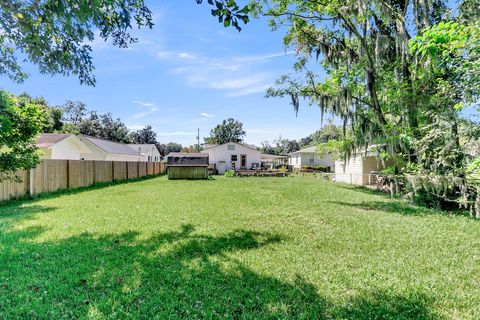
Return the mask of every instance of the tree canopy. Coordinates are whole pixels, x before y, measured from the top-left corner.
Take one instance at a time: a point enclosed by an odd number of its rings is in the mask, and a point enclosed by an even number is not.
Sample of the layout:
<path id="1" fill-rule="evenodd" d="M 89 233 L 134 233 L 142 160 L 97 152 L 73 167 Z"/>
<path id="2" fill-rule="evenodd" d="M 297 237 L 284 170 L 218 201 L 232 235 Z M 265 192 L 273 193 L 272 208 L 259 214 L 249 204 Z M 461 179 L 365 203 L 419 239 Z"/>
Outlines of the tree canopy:
<path id="1" fill-rule="evenodd" d="M 405 173 L 465 177 L 467 168 L 472 159 L 465 154 L 463 144 L 464 137 L 459 129 L 462 109 L 478 102 L 480 98 L 479 52 L 480 53 L 478 4 L 476 0 L 461 1 L 458 10 L 452 11 L 447 1 L 439 0 L 402 1 L 392 0 L 370 1 L 364 0 L 328 1 L 276 0 L 259 0 L 254 3 L 255 13 L 270 17 L 273 30 L 287 30 L 284 39 L 285 46 L 294 48 L 298 54 L 298 59 L 294 67 L 295 72 L 281 76 L 274 87 L 268 90 L 267 95 L 273 97 L 290 97 L 294 108 L 297 112 L 302 101 L 319 107 L 322 114 L 327 113 L 335 115 L 343 121 L 343 134 L 345 141 L 341 145 L 344 158 L 360 149 L 365 149 L 371 144 L 381 142 L 384 147 L 384 154 L 394 163 L 395 171 Z M 319 73 L 322 68 L 326 73 L 325 78 Z"/>
<path id="2" fill-rule="evenodd" d="M 209 137 L 204 138 L 205 143 L 210 144 L 224 144 L 229 142 L 233 142 L 242 143 L 246 133 L 243 128 L 243 124 L 239 121 L 232 118 L 228 118 L 211 130 Z"/>
<path id="3" fill-rule="evenodd" d="M 94 66 L 92 59 L 92 48 L 89 43 L 96 38 L 110 41 L 117 47 L 124 48 L 138 41 L 129 31 L 134 27 L 153 28 L 152 13 L 143 0 L 64 1 L 50 0 L 29 1 L 17 0 L 11 0 L 0 3 L 0 74 L 6 75 L 16 82 L 21 82 L 28 76 L 19 63 L 20 56 L 37 65 L 41 73 L 49 74 L 73 75 L 79 78 L 81 84 L 95 85 Z M 241 8 L 232 0 L 207 0 L 206 2 L 213 7 L 211 14 L 217 18 L 226 27 L 232 26 L 239 30 L 241 22 L 245 23 L 249 22 L 247 6 Z M 204 0 L 195 0 L 197 4 L 201 4 Z"/>
<path id="4" fill-rule="evenodd" d="M 18 170 L 30 169 L 36 165 L 39 159 L 35 145 L 35 138 L 41 131 L 45 125 L 45 119 L 43 115 L 42 104 L 37 101 L 33 101 L 24 96 L 20 97 L 16 97 L 0 89 L 0 172 L 5 174 L 4 178 L 15 178 L 14 174 Z"/>

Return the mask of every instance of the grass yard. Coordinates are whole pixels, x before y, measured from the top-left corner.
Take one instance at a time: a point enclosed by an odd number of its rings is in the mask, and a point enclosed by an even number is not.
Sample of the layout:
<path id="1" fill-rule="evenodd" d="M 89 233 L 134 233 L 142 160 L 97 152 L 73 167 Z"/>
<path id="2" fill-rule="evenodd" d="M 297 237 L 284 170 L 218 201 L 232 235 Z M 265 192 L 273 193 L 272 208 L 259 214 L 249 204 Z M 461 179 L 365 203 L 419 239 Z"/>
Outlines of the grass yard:
<path id="1" fill-rule="evenodd" d="M 37 200 L 0 205 L 0 319 L 48 319 L 69 318 L 114 319 L 142 318 L 147 319 L 332 319 L 480 319 L 480 223 L 466 217 L 444 215 L 353 187 L 335 184 L 311 177 L 261 178 L 217 178 L 207 181 L 169 181 L 164 177 L 44 197 Z"/>

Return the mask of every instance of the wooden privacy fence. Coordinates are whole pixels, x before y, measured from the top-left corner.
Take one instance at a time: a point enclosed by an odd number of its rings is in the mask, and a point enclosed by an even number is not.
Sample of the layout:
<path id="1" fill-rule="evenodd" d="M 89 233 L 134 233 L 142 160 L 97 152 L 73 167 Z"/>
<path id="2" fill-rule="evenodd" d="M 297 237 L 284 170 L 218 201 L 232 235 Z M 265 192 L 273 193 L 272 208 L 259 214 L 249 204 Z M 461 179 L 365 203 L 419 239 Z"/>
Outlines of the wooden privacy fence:
<path id="1" fill-rule="evenodd" d="M 20 197 L 28 194 L 35 195 L 46 192 L 51 192 L 63 189 L 71 189 L 90 186 L 97 183 L 118 181 L 138 178 L 146 176 L 157 175 L 162 174 L 166 172 L 166 165 L 162 162 L 135 162 L 113 161 L 94 161 L 72 160 L 42 160 L 36 168 L 26 171 L 21 171 L 17 173 L 23 182 L 8 181 L 10 180 L 1 181 L 2 175 L 0 172 L 0 202 Z"/>

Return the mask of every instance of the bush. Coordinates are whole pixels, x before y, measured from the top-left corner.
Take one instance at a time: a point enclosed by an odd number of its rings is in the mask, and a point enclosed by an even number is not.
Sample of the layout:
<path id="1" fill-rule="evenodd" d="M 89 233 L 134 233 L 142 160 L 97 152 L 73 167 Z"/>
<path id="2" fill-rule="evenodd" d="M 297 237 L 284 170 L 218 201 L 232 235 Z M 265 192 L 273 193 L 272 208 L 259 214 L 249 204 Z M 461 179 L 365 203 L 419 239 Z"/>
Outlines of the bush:
<path id="1" fill-rule="evenodd" d="M 301 172 L 330 172 L 330 168 L 329 167 L 319 166 L 304 166 L 301 168 Z"/>
<path id="2" fill-rule="evenodd" d="M 224 174 L 225 177 L 234 177 L 236 174 L 234 170 L 230 169 L 231 170 L 227 170 Z"/>

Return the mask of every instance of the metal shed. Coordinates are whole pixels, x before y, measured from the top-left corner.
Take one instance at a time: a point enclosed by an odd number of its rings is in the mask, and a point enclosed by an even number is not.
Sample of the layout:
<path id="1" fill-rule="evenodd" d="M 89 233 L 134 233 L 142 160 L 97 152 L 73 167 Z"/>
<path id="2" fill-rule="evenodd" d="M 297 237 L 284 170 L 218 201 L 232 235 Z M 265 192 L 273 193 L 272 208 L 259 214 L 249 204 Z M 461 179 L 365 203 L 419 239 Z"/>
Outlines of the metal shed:
<path id="1" fill-rule="evenodd" d="M 208 175 L 209 155 L 205 153 L 170 153 L 167 157 L 167 170 L 169 179 L 207 179 Z"/>

